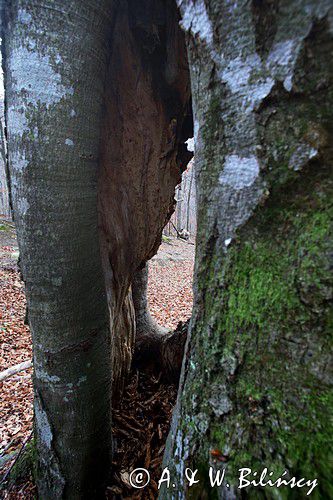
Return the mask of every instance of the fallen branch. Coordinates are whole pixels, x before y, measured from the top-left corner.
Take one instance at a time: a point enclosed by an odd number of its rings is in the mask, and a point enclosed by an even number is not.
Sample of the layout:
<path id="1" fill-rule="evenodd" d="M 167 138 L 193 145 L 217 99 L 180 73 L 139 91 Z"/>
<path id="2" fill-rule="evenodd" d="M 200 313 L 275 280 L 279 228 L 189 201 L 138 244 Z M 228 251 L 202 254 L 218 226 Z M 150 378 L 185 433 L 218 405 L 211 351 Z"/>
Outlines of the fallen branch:
<path id="1" fill-rule="evenodd" d="M 12 376 L 20 372 L 28 369 L 32 367 L 32 362 L 30 361 L 25 361 L 21 363 L 20 363 L 9 368 L 1 372 L 0 373 L 0 382 L 2 382 Z"/>

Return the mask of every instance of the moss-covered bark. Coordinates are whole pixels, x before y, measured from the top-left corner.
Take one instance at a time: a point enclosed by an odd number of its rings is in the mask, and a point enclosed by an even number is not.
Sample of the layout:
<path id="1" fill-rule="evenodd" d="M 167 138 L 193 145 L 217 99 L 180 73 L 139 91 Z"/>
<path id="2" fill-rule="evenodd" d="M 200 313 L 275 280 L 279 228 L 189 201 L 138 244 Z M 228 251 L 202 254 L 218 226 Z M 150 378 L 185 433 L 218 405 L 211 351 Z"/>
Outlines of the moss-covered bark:
<path id="1" fill-rule="evenodd" d="M 237 489 L 240 467 L 248 467 L 259 474 L 266 466 L 276 479 L 287 469 L 290 477 L 319 479 L 311 498 L 328 498 L 333 495 L 329 464 L 332 459 L 332 308 L 331 250 L 332 238 L 332 54 L 331 19 L 326 2 L 276 1 L 267 10 L 258 8 L 258 2 L 196 2 L 200 15 L 195 16 L 191 2 L 182 2 L 181 7 L 190 56 L 196 134 L 196 156 L 199 208 L 194 310 L 178 401 L 163 463 L 169 467 L 175 488 L 162 490 L 160 498 L 233 498 L 244 495 L 254 498 L 305 498 L 308 488 L 268 488 Z M 226 479 L 220 488 L 210 488 L 207 469 L 226 469 Z M 197 470 L 200 483 L 188 489 L 184 474 L 185 466 Z"/>

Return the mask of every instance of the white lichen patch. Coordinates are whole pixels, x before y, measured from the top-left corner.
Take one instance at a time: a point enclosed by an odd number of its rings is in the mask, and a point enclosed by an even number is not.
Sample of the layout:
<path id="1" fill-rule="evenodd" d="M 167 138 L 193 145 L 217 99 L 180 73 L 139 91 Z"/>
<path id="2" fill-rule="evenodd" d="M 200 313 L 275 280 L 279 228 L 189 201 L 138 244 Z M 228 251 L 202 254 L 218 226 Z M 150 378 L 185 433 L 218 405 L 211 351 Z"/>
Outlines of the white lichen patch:
<path id="1" fill-rule="evenodd" d="M 226 247 L 228 247 L 232 241 L 232 238 L 229 238 L 225 240 L 224 243 Z"/>
<path id="2" fill-rule="evenodd" d="M 210 20 L 208 16 L 205 4 L 203 0 L 198 0 L 194 1 L 192 0 L 181 6 L 182 19 L 180 23 L 184 30 L 189 31 L 195 36 L 198 36 L 200 40 L 204 41 L 208 45 L 212 44 L 213 38 L 213 34 L 212 25 Z"/>
<path id="3" fill-rule="evenodd" d="M 275 43 L 272 48 L 267 59 L 267 68 L 275 78 L 282 80 L 285 88 L 289 93 L 292 88 L 292 81 L 294 70 L 295 61 L 296 61 L 299 48 L 299 43 L 295 40 L 291 39 Z"/>
<path id="4" fill-rule="evenodd" d="M 26 111 L 23 106 L 17 107 L 11 104 L 8 108 L 8 122 L 10 125 L 10 129 L 11 133 L 17 135 L 22 136 L 25 131 L 29 130 L 27 121 L 26 116 Z"/>
<path id="5" fill-rule="evenodd" d="M 268 67 L 272 67 L 275 68 L 276 66 L 289 67 L 293 61 L 294 53 L 297 43 L 293 40 L 287 40 L 275 43 L 272 48 L 267 59 L 267 63 Z"/>
<path id="6" fill-rule="evenodd" d="M 177 432 L 175 439 L 175 451 L 174 455 L 178 459 L 174 462 L 177 475 L 181 483 L 184 479 L 184 464 L 189 455 L 189 439 L 188 435 L 184 435 L 180 428 Z"/>
<path id="7" fill-rule="evenodd" d="M 249 94 L 244 100 L 244 101 L 249 109 L 252 110 L 259 106 L 263 99 L 269 95 L 274 85 L 274 81 L 272 78 L 268 78 L 262 82 L 258 82 L 258 83 L 250 86 Z"/>
<path id="8" fill-rule="evenodd" d="M 314 158 L 318 155 L 318 150 L 307 143 L 302 143 L 304 144 L 300 144 L 292 154 L 289 161 L 288 167 L 295 171 L 299 171 L 306 166 L 309 161 Z"/>
<path id="9" fill-rule="evenodd" d="M 25 216 L 28 211 L 30 206 L 26 198 L 22 197 L 20 197 L 17 201 L 17 209 L 19 213 L 22 217 L 26 217 Z"/>
<path id="10" fill-rule="evenodd" d="M 53 437 L 51 428 L 46 413 L 42 408 L 40 404 L 38 399 L 35 399 L 34 406 L 34 413 L 37 433 L 39 438 L 46 447 L 51 450 L 51 446 Z"/>
<path id="11" fill-rule="evenodd" d="M 233 154 L 226 157 L 224 167 L 219 177 L 220 184 L 229 186 L 236 190 L 240 190 L 253 184 L 259 175 L 260 167 L 257 158 L 253 155 L 246 158 Z"/>
<path id="12" fill-rule="evenodd" d="M 11 150 L 13 151 L 9 151 L 8 155 L 9 157 L 9 161 L 13 168 L 14 171 L 14 169 L 19 172 L 23 172 L 27 167 L 28 165 L 28 161 L 25 156 L 25 153 L 21 151 L 17 150 Z M 16 178 L 13 171 L 12 175 L 11 176 L 11 181 L 12 191 L 14 191 L 16 187 Z"/>
<path id="13" fill-rule="evenodd" d="M 24 9 L 19 9 L 18 14 L 18 21 L 23 24 L 28 24 L 31 22 L 32 18 L 31 14 Z"/>
<path id="14" fill-rule="evenodd" d="M 49 374 L 35 362 L 34 365 L 35 372 L 35 376 L 42 381 L 48 383 L 55 384 L 61 382 L 61 380 L 58 376 Z"/>
<path id="15" fill-rule="evenodd" d="M 73 95 L 74 89 L 70 86 L 66 86 L 62 83 L 61 76 L 54 68 L 48 55 L 44 55 L 36 51 L 31 51 L 22 46 L 14 49 L 10 55 L 11 61 L 11 76 L 16 83 L 16 92 L 24 92 L 26 104 L 33 104 L 35 107 L 39 102 L 48 106 L 58 103 L 62 99 L 69 95 Z"/>
<path id="16" fill-rule="evenodd" d="M 68 138 L 66 138 L 65 143 L 66 145 L 70 146 L 74 146 L 74 143 L 72 139 Z"/>
<path id="17" fill-rule="evenodd" d="M 258 54 L 255 53 L 244 59 L 239 56 L 232 60 L 222 69 L 220 69 L 219 74 L 221 80 L 226 83 L 233 94 L 237 94 L 241 96 L 242 107 L 243 111 L 251 111 L 269 94 L 274 84 L 274 80 L 270 77 L 261 77 L 261 80 L 257 78 L 252 84 L 251 80 L 251 76 L 254 71 L 264 73 L 261 59 Z M 219 61 L 221 64 L 222 60 Z"/>
<path id="18" fill-rule="evenodd" d="M 236 57 L 236 58 L 229 61 L 228 65 L 219 73 L 222 80 L 227 83 L 232 93 L 237 93 L 242 90 L 242 88 L 247 86 L 249 81 L 250 76 L 253 68 L 260 66 L 261 62 L 260 58 L 257 54 L 253 54 L 244 60 L 240 57 Z"/>

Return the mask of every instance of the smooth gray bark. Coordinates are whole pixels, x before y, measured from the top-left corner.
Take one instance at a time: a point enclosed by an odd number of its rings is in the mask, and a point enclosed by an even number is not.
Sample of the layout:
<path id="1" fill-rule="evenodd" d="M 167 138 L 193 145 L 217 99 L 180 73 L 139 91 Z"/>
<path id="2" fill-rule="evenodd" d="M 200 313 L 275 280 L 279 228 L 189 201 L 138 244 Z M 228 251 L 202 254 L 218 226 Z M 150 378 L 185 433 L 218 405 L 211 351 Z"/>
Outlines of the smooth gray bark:
<path id="1" fill-rule="evenodd" d="M 89 5 L 81 1 L 64 2 L 11 0 L 6 4 L 5 57 L 8 140 L 11 187 L 34 349 L 35 420 L 38 464 L 38 487 L 41 498 L 83 498 L 99 495 L 109 471 L 111 446 L 110 417 L 111 381 L 114 399 L 118 399 L 130 368 L 134 346 L 135 320 L 131 283 L 137 269 L 156 253 L 166 221 L 173 211 L 175 186 L 191 156 L 184 143 L 193 133 L 189 78 L 184 36 L 178 24 L 179 16 L 174 0 L 164 0 L 155 4 L 151 0 L 115 2 L 99 0 Z"/>
<path id="2" fill-rule="evenodd" d="M 194 113 L 195 146 L 198 198 L 198 225 L 193 312 L 177 402 L 164 459 L 164 466 L 169 468 L 174 487 L 163 485 L 160 499 L 244 498 L 306 498 L 307 489 L 267 488 L 238 489 L 239 468 L 248 467 L 260 474 L 265 466 L 277 478 L 287 469 L 290 477 L 318 479 L 318 485 L 311 496 L 318 499 L 332 497 L 332 479 L 328 464 L 332 456 L 330 415 L 332 411 L 332 338 L 330 333 L 332 300 L 331 252 L 332 240 L 332 74 L 332 3 L 328 1 L 278 0 L 273 2 L 212 0 L 178 1 L 182 15 L 182 24 L 187 33 Z M 215 471 L 226 469 L 226 479 L 221 487 L 210 487 L 209 466 Z M 199 483 L 189 488 L 185 475 L 185 467 L 198 470 Z"/>
<path id="3" fill-rule="evenodd" d="M 160 371 L 164 379 L 178 384 L 184 350 L 187 329 L 186 326 L 178 329 L 176 332 L 172 332 L 166 328 L 159 325 L 150 314 L 147 295 L 148 289 L 148 280 L 149 266 L 147 262 L 143 268 L 137 271 L 132 282 L 132 293 L 135 316 L 135 348 L 133 362 L 145 369 L 149 367 Z"/>
<path id="4" fill-rule="evenodd" d="M 144 267 L 136 272 L 132 284 L 132 291 L 133 303 L 135 311 L 136 335 L 136 342 L 145 342 L 144 337 L 150 337 L 161 336 L 162 334 L 167 332 L 167 329 L 160 327 L 150 314 L 148 302 L 148 284 L 149 266 L 147 262 Z"/>
<path id="5" fill-rule="evenodd" d="M 186 230 L 189 231 L 190 229 L 190 225 L 191 205 L 191 198 L 193 197 L 192 190 L 195 168 L 194 164 L 192 164 L 191 168 L 189 184 L 188 191 L 187 205 L 186 210 L 187 210 L 186 215 Z"/>
<path id="6" fill-rule="evenodd" d="M 97 222 L 97 169 L 99 162 L 100 131 L 111 12 L 109 1 L 99 0 L 92 3 L 53 1 L 30 2 L 23 0 L 13 0 L 6 3 L 4 62 L 6 90 L 9 164 L 14 213 L 29 312 L 29 322 L 33 340 L 34 360 L 34 404 L 38 494 L 41 499 L 80 498 L 97 498 L 101 493 L 110 470 L 111 458 L 110 402 L 111 392 L 110 340 L 107 303 L 100 256 Z"/>
<path id="7" fill-rule="evenodd" d="M 11 218 L 11 213 L 9 199 L 9 194 L 7 174 L 6 148 L 5 142 L 4 125 L 3 106 L 3 102 L 0 102 L 0 216 L 4 216 L 6 218 Z M 1 86 L 1 79 L 0 84 Z M 1 100 L 1 94 L 0 97 Z"/>

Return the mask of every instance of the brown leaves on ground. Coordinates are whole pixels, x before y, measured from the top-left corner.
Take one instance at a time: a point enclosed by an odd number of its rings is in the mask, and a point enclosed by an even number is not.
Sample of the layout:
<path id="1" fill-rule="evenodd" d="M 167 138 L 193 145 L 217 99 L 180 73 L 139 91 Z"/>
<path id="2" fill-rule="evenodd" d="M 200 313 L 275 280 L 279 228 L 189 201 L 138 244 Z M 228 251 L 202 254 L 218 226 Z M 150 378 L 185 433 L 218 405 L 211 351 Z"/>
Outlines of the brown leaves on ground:
<path id="1" fill-rule="evenodd" d="M 0 371 L 27 360 L 31 360 L 32 356 L 31 341 L 29 329 L 24 323 L 26 303 L 23 284 L 17 271 L 13 269 L 0 269 L 0 341 L 1 345 L 0 354 Z M 32 392 L 31 369 L 13 376 L 1 383 L 1 393 L 0 412 L 1 416 L 0 437 L 0 456 L 5 448 L 9 452 L 20 444 L 31 430 L 32 408 Z M 4 247 L 9 253 L 14 250 L 9 247 Z"/>
<path id="2" fill-rule="evenodd" d="M 175 329 L 179 321 L 185 322 L 191 315 L 193 296 L 192 290 L 194 255 L 194 245 L 178 239 L 171 239 L 172 244 L 166 243 L 162 243 L 157 255 L 149 262 L 148 298 L 150 311 L 152 315 L 160 325 L 171 329 Z"/>
<path id="3" fill-rule="evenodd" d="M 137 372 L 132 374 L 129 382 L 125 390 L 123 399 L 120 408 L 113 411 L 114 458 L 113 463 L 112 486 L 107 487 L 107 498 L 112 500 L 121 499 L 152 499 L 157 498 L 158 491 L 157 486 L 161 471 L 161 465 L 166 439 L 169 429 L 171 416 L 176 397 L 177 389 L 175 385 L 166 385 L 161 383 L 158 377 L 148 373 Z M 130 483 L 130 473 L 137 468 L 144 468 L 150 471 L 150 483 L 143 489 L 134 489 Z"/>

